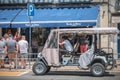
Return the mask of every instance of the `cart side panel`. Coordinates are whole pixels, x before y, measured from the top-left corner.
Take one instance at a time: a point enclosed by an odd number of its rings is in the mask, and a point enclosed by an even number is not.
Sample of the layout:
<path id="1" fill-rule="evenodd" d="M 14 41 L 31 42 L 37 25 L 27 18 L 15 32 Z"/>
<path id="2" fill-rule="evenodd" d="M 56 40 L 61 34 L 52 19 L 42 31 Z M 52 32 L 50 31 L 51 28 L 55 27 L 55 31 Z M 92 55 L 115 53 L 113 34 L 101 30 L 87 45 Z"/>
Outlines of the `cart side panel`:
<path id="1" fill-rule="evenodd" d="M 47 48 L 43 50 L 42 53 L 46 60 L 49 66 L 59 66 L 59 54 L 57 49 L 53 49 Z"/>

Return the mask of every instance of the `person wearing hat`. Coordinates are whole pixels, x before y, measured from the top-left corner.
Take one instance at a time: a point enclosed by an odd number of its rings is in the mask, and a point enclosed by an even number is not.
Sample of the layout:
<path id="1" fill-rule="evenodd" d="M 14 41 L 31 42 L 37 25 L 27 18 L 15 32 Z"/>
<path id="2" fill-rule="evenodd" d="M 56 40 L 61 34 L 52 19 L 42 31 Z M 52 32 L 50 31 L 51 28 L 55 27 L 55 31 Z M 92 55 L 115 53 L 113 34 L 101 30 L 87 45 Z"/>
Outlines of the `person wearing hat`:
<path id="1" fill-rule="evenodd" d="M 5 52 L 5 44 L 3 40 L 2 41 L 2 36 L 0 36 L 0 67 L 3 68 L 4 68 L 4 64 Z"/>

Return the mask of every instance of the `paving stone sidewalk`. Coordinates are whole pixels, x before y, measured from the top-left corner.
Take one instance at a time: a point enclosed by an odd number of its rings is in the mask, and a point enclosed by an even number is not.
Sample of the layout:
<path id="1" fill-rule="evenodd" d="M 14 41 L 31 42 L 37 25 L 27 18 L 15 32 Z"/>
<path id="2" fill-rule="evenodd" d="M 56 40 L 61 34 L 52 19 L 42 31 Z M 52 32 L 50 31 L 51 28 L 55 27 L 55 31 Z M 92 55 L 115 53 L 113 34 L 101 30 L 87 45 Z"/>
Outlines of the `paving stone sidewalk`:
<path id="1" fill-rule="evenodd" d="M 86 71 L 84 70 L 83 70 L 79 68 L 76 66 L 67 66 L 63 67 L 57 68 L 52 68 L 52 70 L 63 71 Z M 117 60 L 116 63 L 118 64 L 117 68 L 111 69 L 113 70 L 106 70 L 109 72 L 120 72 L 120 60 Z M 85 70 L 87 71 L 89 70 Z"/>
<path id="2" fill-rule="evenodd" d="M 86 71 L 84 70 L 83 70 L 79 68 L 77 67 L 79 66 L 62 66 L 64 67 L 52 68 L 51 67 L 51 71 Z M 10 71 L 12 72 L 17 71 L 21 72 L 26 71 L 32 71 L 32 65 L 30 68 L 28 65 L 26 69 L 12 69 L 10 70 L 8 67 L 8 65 L 6 65 L 7 68 L 0 69 L 0 71 Z M 117 64 L 118 64 L 117 68 L 111 69 L 113 70 L 106 70 L 109 72 L 120 72 L 120 60 L 117 60 Z M 87 71 L 89 70 L 85 70 Z"/>

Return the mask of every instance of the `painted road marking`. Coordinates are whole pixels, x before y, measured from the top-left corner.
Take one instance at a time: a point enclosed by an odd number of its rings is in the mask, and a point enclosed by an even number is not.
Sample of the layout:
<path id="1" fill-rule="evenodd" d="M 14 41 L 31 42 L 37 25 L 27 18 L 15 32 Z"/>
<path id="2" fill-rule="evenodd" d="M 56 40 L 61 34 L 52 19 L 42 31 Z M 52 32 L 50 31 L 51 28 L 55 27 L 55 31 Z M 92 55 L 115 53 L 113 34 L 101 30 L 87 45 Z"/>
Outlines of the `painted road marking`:
<path id="1" fill-rule="evenodd" d="M 24 72 L 20 74 L 19 74 L 16 76 L 21 76 L 26 74 L 30 72 L 29 71 L 25 71 L 27 72 Z"/>
<path id="2" fill-rule="evenodd" d="M 0 76 L 21 76 L 26 74 L 30 72 L 29 71 L 23 72 L 11 71 L 0 71 Z"/>

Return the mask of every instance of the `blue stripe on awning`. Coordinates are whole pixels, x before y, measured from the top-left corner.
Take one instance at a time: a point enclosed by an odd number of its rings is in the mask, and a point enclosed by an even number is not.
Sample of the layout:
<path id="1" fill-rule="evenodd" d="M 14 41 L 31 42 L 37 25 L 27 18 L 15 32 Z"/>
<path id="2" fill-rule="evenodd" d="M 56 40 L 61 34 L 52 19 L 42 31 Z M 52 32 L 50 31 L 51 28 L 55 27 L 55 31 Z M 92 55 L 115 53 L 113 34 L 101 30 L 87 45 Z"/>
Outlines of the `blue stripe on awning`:
<path id="1" fill-rule="evenodd" d="M 6 28 L 11 26 L 10 25 L 11 22 L 17 14 L 21 9 L 4 9 L 0 10 L 0 27 Z"/>
<path id="2" fill-rule="evenodd" d="M 98 13 L 98 6 L 88 6 L 90 7 L 85 7 L 69 8 L 39 8 L 34 10 L 35 12 L 35 16 L 33 16 L 33 18 L 31 22 L 31 27 L 68 27 L 79 26 L 77 27 L 82 26 L 96 26 Z M 23 9 L 16 17 L 11 23 L 12 25 L 10 26 L 14 28 L 21 27 L 30 27 L 30 21 L 28 16 L 27 15 L 27 9 Z M 13 12 L 14 14 L 14 11 Z"/>

